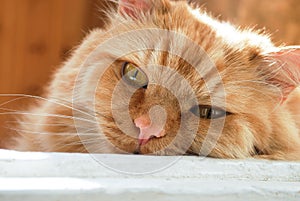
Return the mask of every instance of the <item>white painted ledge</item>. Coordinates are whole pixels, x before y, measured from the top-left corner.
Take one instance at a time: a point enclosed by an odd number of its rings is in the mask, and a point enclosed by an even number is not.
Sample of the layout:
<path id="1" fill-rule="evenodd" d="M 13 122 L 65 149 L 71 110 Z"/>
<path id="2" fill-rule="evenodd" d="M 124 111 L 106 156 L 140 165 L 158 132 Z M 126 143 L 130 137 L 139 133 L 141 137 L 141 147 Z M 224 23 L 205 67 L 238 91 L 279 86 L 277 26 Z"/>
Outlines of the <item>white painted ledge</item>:
<path id="1" fill-rule="evenodd" d="M 203 200 L 208 201 L 217 200 L 244 201 L 253 200 L 258 201 L 263 200 L 278 201 L 276 200 L 295 201 L 300 201 L 300 163 L 253 160 L 221 160 L 187 156 L 183 157 L 161 157 L 118 155 L 97 155 L 98 159 L 107 166 L 120 170 L 130 170 L 132 174 L 137 170 L 148 170 L 151 165 L 157 166 L 167 161 L 173 161 L 172 165 L 154 173 L 137 175 L 120 173 L 105 167 L 88 154 L 29 153 L 0 150 L 0 201 L 9 201 L 21 200 L 40 201 L 45 200 L 68 201 L 81 200 L 85 201 L 134 200 L 150 201 L 155 200 Z"/>

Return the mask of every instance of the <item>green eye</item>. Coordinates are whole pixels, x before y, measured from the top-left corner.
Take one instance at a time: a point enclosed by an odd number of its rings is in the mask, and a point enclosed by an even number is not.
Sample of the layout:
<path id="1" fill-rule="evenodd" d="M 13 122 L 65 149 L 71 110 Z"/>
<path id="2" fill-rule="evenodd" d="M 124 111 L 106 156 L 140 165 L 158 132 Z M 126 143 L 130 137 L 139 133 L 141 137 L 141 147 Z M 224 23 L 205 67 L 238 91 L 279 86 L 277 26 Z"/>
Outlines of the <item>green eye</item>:
<path id="1" fill-rule="evenodd" d="M 215 107 L 204 105 L 197 105 L 193 107 L 190 110 L 192 113 L 200 118 L 207 119 L 215 119 L 220 118 L 225 116 L 229 113 L 222 109 Z"/>
<path id="2" fill-rule="evenodd" d="M 123 65 L 122 70 L 122 76 L 126 83 L 133 86 L 140 88 L 147 88 L 148 82 L 148 78 L 144 72 L 138 67 L 131 63 L 127 62 L 126 61 Z"/>

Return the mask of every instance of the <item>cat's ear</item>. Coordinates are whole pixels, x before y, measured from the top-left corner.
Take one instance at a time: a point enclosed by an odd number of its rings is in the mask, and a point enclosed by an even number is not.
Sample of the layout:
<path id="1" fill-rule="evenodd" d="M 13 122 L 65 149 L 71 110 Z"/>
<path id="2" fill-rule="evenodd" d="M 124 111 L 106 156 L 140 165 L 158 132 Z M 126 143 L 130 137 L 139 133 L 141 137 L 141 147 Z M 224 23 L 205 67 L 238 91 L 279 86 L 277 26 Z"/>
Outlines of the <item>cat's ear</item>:
<path id="1" fill-rule="evenodd" d="M 151 13 L 154 9 L 166 10 L 165 9 L 170 6 L 170 4 L 169 0 L 119 0 L 119 2 L 118 13 L 122 15 L 123 16 L 128 16 L 134 19 L 138 19 L 142 16 L 147 13 Z"/>
<path id="2" fill-rule="evenodd" d="M 269 64 L 263 71 L 268 74 L 266 77 L 269 83 L 275 85 L 280 89 L 283 96 L 284 101 L 288 96 L 296 87 L 300 86 L 300 46 L 289 46 L 291 47 L 286 47 L 278 49 L 277 50 L 265 53 L 267 59 Z"/>

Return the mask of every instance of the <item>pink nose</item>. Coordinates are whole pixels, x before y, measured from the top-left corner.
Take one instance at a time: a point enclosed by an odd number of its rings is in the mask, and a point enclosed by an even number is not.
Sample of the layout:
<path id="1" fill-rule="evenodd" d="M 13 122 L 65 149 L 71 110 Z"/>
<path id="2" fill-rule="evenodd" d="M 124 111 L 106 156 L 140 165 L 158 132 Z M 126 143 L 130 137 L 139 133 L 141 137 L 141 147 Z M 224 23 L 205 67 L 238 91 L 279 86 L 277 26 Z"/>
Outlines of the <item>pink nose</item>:
<path id="1" fill-rule="evenodd" d="M 134 120 L 135 125 L 140 129 L 140 133 L 138 137 L 139 143 L 139 145 L 145 145 L 151 138 L 156 137 L 156 138 L 163 137 L 165 134 L 165 130 L 161 127 L 163 126 L 156 125 L 154 121 L 153 123 L 148 115 L 142 115 Z"/>

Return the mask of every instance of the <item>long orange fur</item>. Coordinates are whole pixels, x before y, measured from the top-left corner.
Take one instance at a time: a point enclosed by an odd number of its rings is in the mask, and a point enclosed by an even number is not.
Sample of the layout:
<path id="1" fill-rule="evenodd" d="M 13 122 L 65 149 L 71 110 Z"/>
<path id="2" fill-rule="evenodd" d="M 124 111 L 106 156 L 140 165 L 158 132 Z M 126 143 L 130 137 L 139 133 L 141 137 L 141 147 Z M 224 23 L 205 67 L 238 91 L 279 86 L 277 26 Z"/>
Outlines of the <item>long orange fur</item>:
<path id="1" fill-rule="evenodd" d="M 185 35 L 204 49 L 206 53 L 216 66 L 221 77 L 226 93 L 226 108 L 231 114 L 226 117 L 223 130 L 209 156 L 220 158 L 241 158 L 254 157 L 283 160 L 300 160 L 300 108 L 299 104 L 300 96 L 299 90 L 287 90 L 287 84 L 293 88 L 297 88 L 299 77 L 300 66 L 294 66 L 296 79 L 290 80 L 279 68 L 285 63 L 276 61 L 281 59 L 276 57 L 282 49 L 274 46 L 268 37 L 249 30 L 239 30 L 231 24 L 220 22 L 197 8 L 192 8 L 184 2 L 171 2 L 167 0 L 148 1 L 144 0 L 128 1 L 123 0 L 118 11 L 109 11 L 110 21 L 105 29 L 95 29 L 87 36 L 73 54 L 55 73 L 51 82 L 46 91 L 46 98 L 53 101 L 39 101 L 29 110 L 28 114 L 19 119 L 18 136 L 9 148 L 26 151 L 75 152 L 122 153 L 134 153 L 138 144 L 137 138 L 133 135 L 123 133 L 117 126 L 112 115 L 111 105 L 114 88 L 121 78 L 120 71 L 123 61 L 131 62 L 141 67 L 148 63 L 163 66 L 168 66 L 178 72 L 189 82 L 196 93 L 199 103 L 210 104 L 211 100 L 203 79 L 197 75 L 194 68 L 180 57 L 163 52 L 151 50 L 145 50 L 134 52 L 116 60 L 105 72 L 98 84 L 97 90 L 93 92 L 96 100 L 95 109 L 97 113 L 95 123 L 92 117 L 95 113 L 90 113 L 93 109 L 89 103 L 77 105 L 72 105 L 73 91 L 79 71 L 86 59 L 101 43 L 119 34 L 134 30 L 156 28 L 178 32 Z M 144 90 L 137 90 L 130 99 L 129 110 L 132 120 L 148 112 L 149 108 L 155 105 L 161 105 L 167 113 L 168 117 L 165 126 L 166 134 L 163 138 L 152 139 L 139 150 L 141 154 L 174 155 L 187 153 L 201 155 L 201 147 L 210 124 L 210 120 L 201 120 L 195 137 L 189 145 L 187 151 L 183 148 L 189 135 L 188 129 L 184 132 L 178 143 L 165 149 L 175 137 L 180 125 L 180 106 L 173 94 L 168 90 L 160 86 L 153 85 Z M 159 45 L 170 44 L 176 45 L 176 41 L 167 41 L 150 41 Z M 96 125 L 100 126 L 105 136 L 98 136 L 98 129 L 87 130 Z M 130 40 L 139 40 L 142 45 L 146 40 L 136 39 L 132 35 L 125 44 L 130 43 Z M 175 85 L 183 97 L 185 88 Z M 125 7 L 127 3 L 134 7 L 133 11 Z M 113 55 L 117 50 L 113 48 L 107 51 Z M 151 77 L 158 72 L 149 72 L 143 69 Z M 74 119 L 80 127 L 79 132 L 74 125 Z M 86 85 L 97 78 L 83 81 Z M 90 94 L 88 87 L 81 95 Z M 193 126 L 194 122 L 188 122 L 186 127 Z M 138 3 L 143 3 L 141 9 L 137 8 Z M 74 109 L 80 116 L 74 116 Z M 89 135 L 79 135 L 86 131 Z M 272 73 L 279 67 L 278 73 Z M 152 38 L 146 34 L 144 38 Z M 171 74 L 168 79 L 173 79 Z"/>

